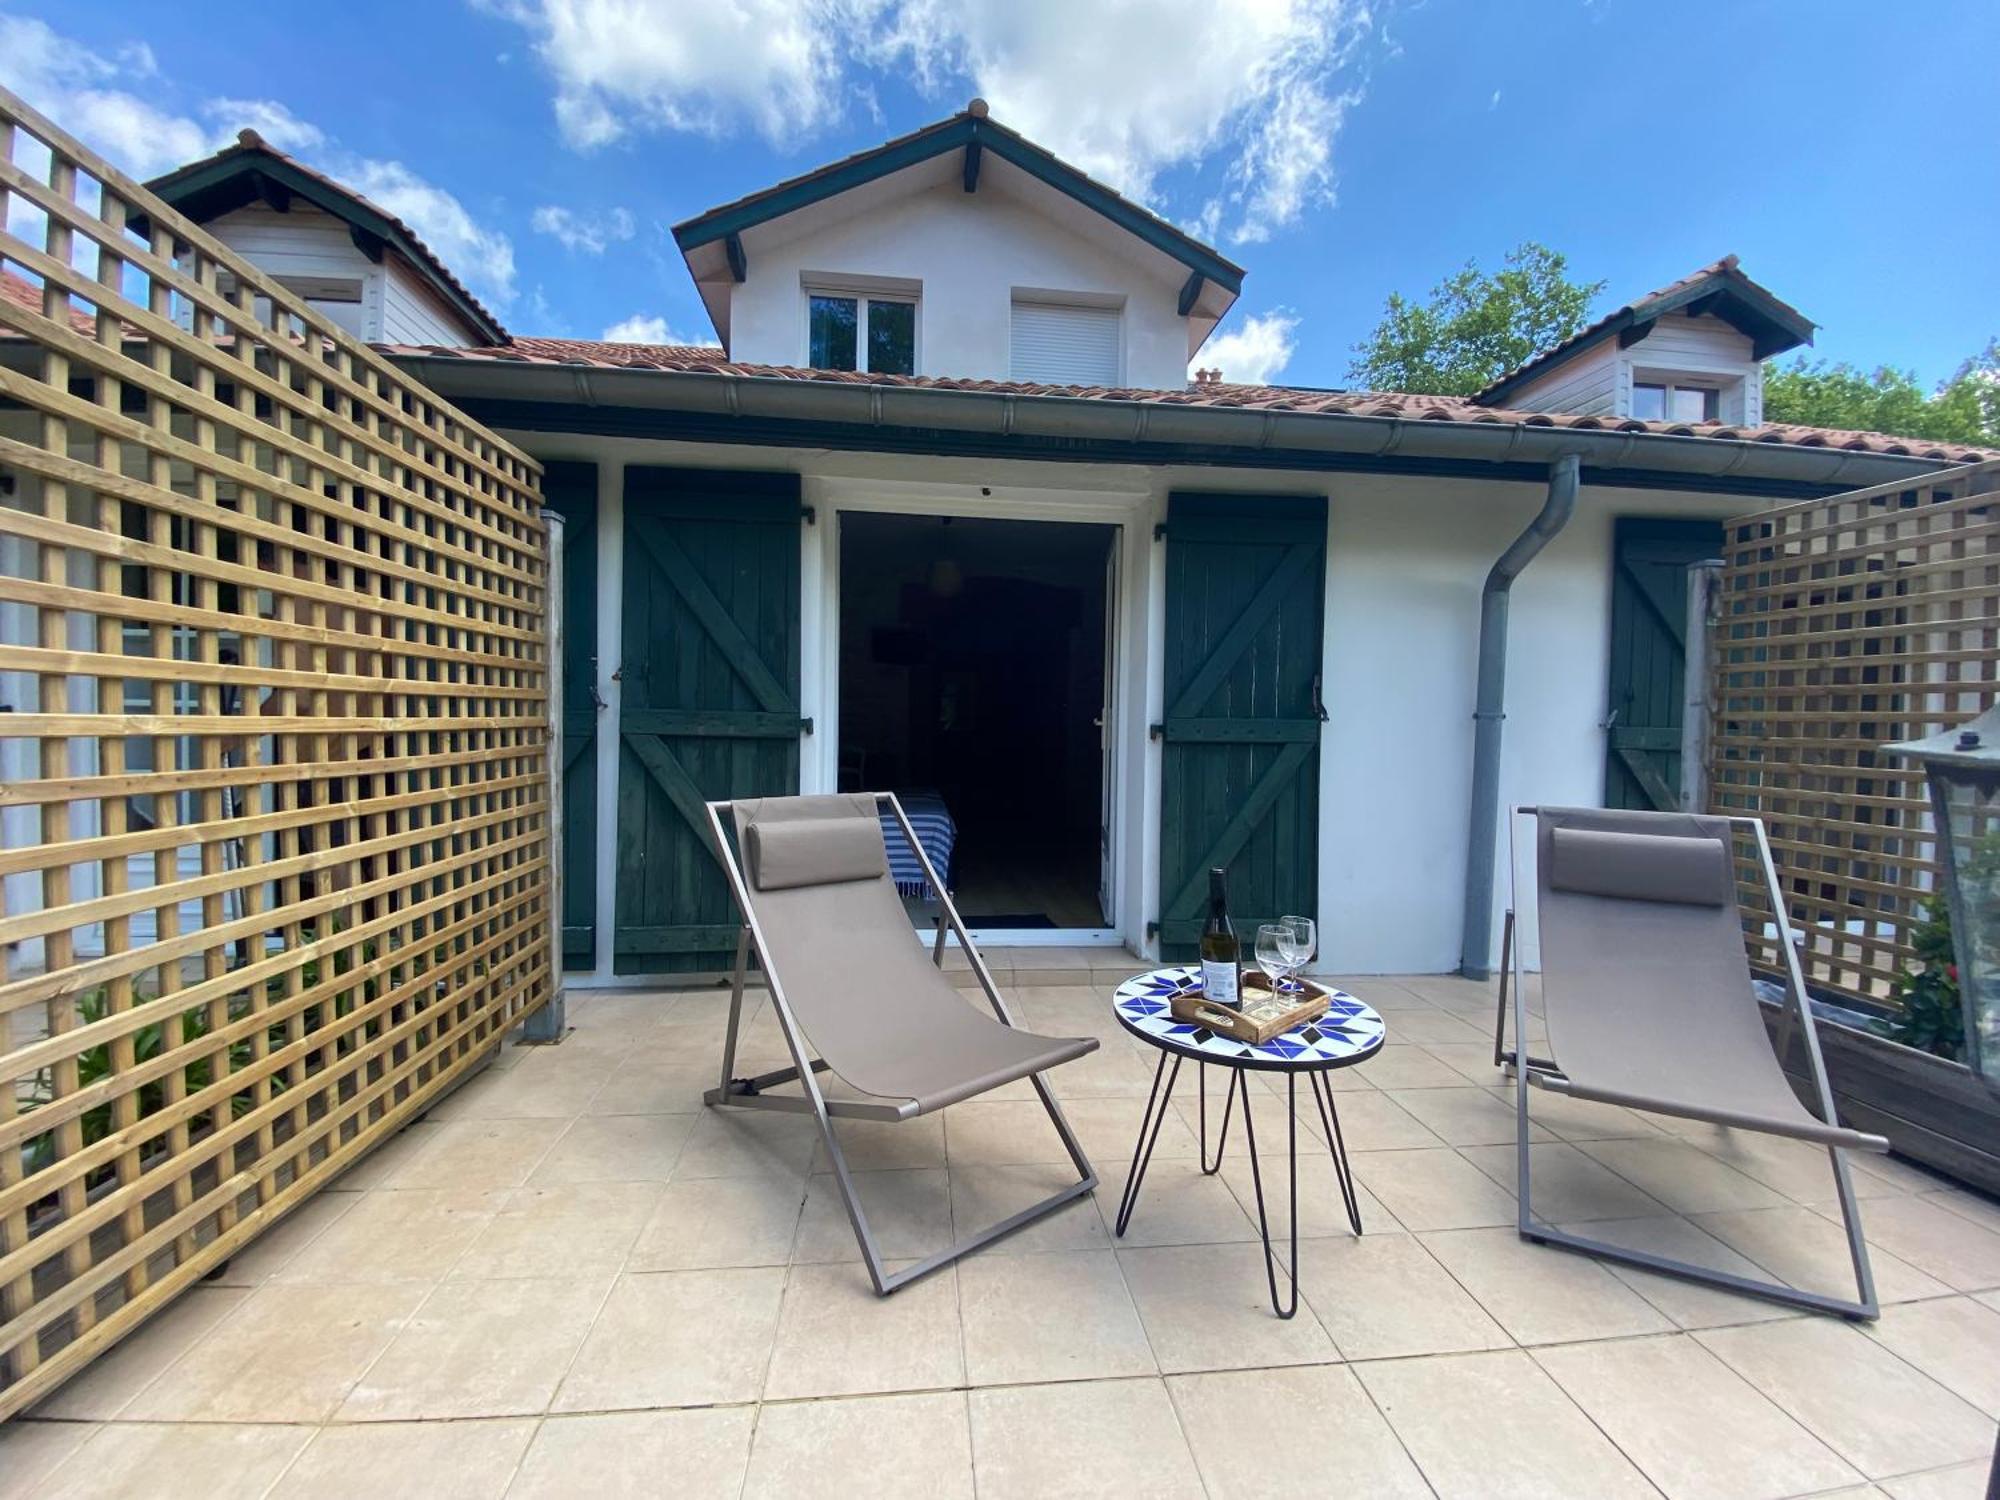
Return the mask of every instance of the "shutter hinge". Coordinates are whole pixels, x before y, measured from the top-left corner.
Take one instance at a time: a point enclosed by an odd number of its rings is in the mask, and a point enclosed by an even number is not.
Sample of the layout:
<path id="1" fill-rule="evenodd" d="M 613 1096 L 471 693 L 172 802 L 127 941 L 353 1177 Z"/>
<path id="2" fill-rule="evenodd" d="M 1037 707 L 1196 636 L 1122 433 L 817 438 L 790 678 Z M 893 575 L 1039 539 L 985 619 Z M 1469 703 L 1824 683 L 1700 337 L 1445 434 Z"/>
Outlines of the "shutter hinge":
<path id="1" fill-rule="evenodd" d="M 802 506 L 800 514 L 806 525 L 816 525 L 816 508 L 811 506 Z"/>
<path id="2" fill-rule="evenodd" d="M 1168 526 L 1166 522 L 1157 522 L 1153 529 L 1153 540 L 1158 541 L 1166 539 L 1168 532 Z"/>
<path id="3" fill-rule="evenodd" d="M 1149 725 L 1149 738 L 1155 740 L 1163 740 L 1165 733 L 1165 724 L 1157 722 Z"/>
<path id="4" fill-rule="evenodd" d="M 1149 920 L 1145 925 L 1145 935 L 1148 940 L 1158 937 L 1161 931 L 1160 923 L 1156 920 Z"/>
<path id="5" fill-rule="evenodd" d="M 810 717 L 802 717 L 800 721 L 800 733 L 804 736 L 810 736 L 814 734 L 814 720 Z"/>

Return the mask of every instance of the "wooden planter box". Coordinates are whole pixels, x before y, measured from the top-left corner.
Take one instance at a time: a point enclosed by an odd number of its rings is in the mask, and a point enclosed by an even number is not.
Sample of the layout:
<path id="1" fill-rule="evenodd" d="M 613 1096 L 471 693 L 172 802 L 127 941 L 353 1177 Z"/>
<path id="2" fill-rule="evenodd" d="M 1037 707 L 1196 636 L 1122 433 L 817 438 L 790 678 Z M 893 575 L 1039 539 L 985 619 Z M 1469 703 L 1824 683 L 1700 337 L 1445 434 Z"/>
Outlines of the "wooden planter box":
<path id="1" fill-rule="evenodd" d="M 1833 1021 L 1820 1020 L 1818 1034 L 1842 1124 L 1887 1136 L 1895 1152 L 1990 1194 L 2000 1195 L 2000 1096 L 1963 1065 Z M 1812 1100 L 1805 1050 L 1794 1025 L 1791 1040 L 1780 1059 L 1803 1099 Z M 1784 1032 L 1784 1012 L 1766 1003 L 1765 1020 L 1775 1047 Z"/>

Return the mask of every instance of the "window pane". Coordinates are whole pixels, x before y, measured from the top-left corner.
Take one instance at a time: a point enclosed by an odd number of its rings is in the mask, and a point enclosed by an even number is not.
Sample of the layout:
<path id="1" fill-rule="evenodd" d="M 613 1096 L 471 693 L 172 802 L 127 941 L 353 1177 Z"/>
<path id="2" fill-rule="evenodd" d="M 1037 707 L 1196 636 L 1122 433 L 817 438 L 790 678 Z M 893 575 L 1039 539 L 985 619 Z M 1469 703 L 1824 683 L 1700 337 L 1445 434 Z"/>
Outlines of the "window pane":
<path id="1" fill-rule="evenodd" d="M 857 370 L 857 302 L 854 298 L 813 295 L 810 299 L 808 364 L 813 368 L 835 370 Z"/>
<path id="2" fill-rule="evenodd" d="M 1672 391 L 1672 419 L 1681 422 L 1700 422 L 1706 418 L 1710 409 L 1709 403 L 1715 392 L 1697 387 L 1675 387 Z"/>
<path id="3" fill-rule="evenodd" d="M 1663 420 L 1665 416 L 1666 387 L 1655 384 L 1635 383 L 1633 388 L 1632 417 L 1643 420 Z"/>
<path id="4" fill-rule="evenodd" d="M 868 369 L 873 372 L 909 375 L 914 374 L 914 347 L 915 303 L 871 300 L 868 305 Z"/>

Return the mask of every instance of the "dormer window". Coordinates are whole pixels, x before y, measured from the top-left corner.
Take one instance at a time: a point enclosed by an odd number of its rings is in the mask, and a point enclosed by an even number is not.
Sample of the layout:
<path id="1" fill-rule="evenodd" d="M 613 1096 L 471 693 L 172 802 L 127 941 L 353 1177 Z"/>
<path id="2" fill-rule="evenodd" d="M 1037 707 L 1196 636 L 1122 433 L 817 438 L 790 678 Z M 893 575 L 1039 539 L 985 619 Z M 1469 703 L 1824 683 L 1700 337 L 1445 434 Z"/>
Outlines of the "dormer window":
<path id="1" fill-rule="evenodd" d="M 1687 423 L 1711 422 L 1720 420 L 1722 393 L 1718 385 L 1679 381 L 1651 380 L 1640 378 L 1635 380 L 1632 389 L 1632 415 L 1635 419 Z"/>
<path id="2" fill-rule="evenodd" d="M 811 368 L 905 375 L 915 374 L 917 296 L 910 294 L 854 290 L 808 289 L 808 364 Z"/>

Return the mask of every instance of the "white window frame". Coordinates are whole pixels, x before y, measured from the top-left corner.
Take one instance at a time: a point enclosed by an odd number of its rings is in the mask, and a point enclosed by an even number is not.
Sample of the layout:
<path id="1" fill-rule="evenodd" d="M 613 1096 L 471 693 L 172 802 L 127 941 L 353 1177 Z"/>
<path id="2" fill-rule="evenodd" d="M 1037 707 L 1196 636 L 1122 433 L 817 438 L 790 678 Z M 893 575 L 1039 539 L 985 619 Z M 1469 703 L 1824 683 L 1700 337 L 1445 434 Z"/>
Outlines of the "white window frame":
<path id="1" fill-rule="evenodd" d="M 1663 413 L 1661 417 L 1640 419 L 1673 422 L 1690 420 L 1672 416 L 1673 399 L 1676 391 L 1699 391 L 1703 393 L 1705 413 L 1697 422 L 1723 422 L 1733 389 L 1741 383 L 1724 377 L 1702 375 L 1691 372 L 1635 369 L 1632 376 L 1631 413 L 1636 418 L 1637 391 L 1642 386 L 1660 388 L 1663 393 Z M 1711 400 L 1714 408 L 1713 416 L 1706 414 L 1706 407 Z"/>
<path id="2" fill-rule="evenodd" d="M 800 316 L 801 320 L 801 366 L 811 366 L 811 307 L 814 297 L 848 298 L 857 301 L 856 372 L 873 373 L 868 363 L 869 343 L 867 334 L 870 304 L 877 302 L 911 305 L 913 310 L 912 376 L 923 369 L 923 304 L 921 282 L 881 278 L 801 278 Z"/>

